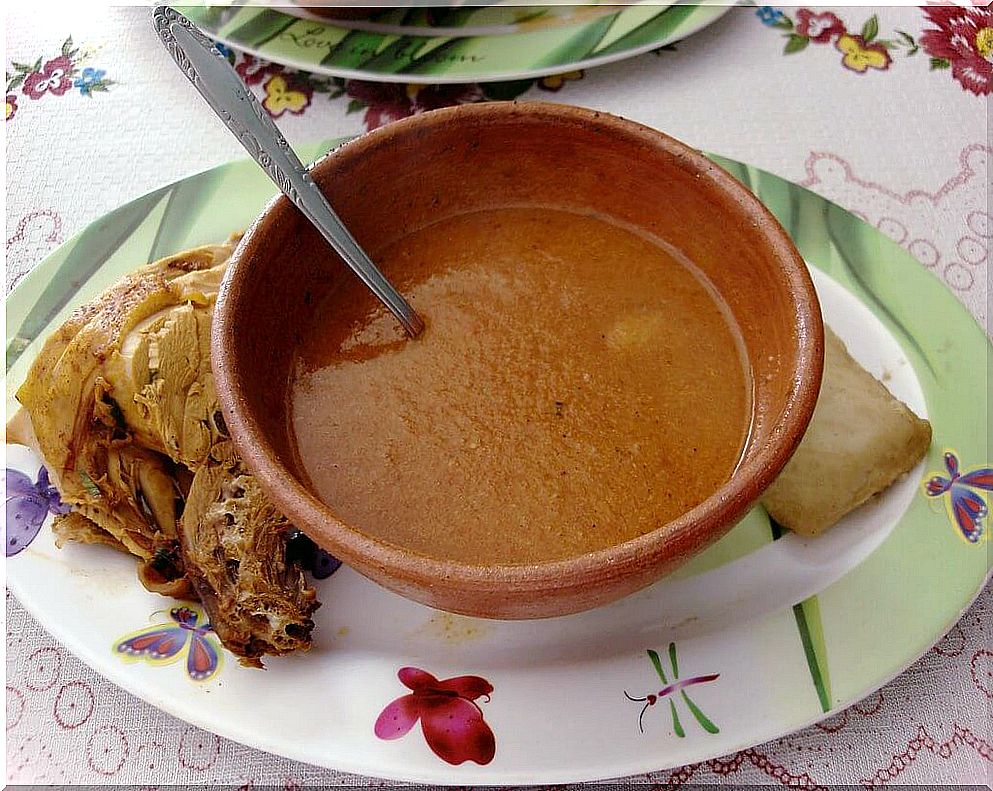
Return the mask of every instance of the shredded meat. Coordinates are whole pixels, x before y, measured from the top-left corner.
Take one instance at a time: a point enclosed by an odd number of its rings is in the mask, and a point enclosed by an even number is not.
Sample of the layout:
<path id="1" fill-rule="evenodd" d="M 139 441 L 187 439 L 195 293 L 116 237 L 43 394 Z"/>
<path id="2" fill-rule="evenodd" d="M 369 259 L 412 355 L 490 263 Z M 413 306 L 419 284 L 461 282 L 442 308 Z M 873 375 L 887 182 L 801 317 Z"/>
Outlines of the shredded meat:
<path id="1" fill-rule="evenodd" d="M 242 469 L 239 463 L 207 462 L 195 475 L 181 523 L 180 539 L 188 575 L 224 644 L 241 656 L 244 664 L 258 664 L 258 657 L 264 654 L 285 654 L 308 646 L 314 624 L 310 616 L 319 605 L 299 566 L 286 562 L 286 537 L 293 526 L 273 508 L 253 477 Z"/>
<path id="2" fill-rule="evenodd" d="M 103 544 L 125 553 L 129 552 L 127 547 L 95 522 L 82 515 L 79 511 L 72 511 L 66 514 L 57 516 L 53 523 L 53 528 L 56 546 L 60 548 L 68 541 L 93 544 Z"/>
<path id="3" fill-rule="evenodd" d="M 199 598 L 224 646 L 250 664 L 261 666 L 260 657 L 308 648 L 317 601 L 298 564 L 286 560 L 287 521 L 274 510 L 251 475 L 241 467 L 222 420 L 208 355 L 213 304 L 236 237 L 224 244 L 200 247 L 141 268 L 77 311 L 48 339 L 16 397 L 25 409 L 8 424 L 8 440 L 30 445 L 44 458 L 50 477 L 72 511 L 54 522 L 57 546 L 69 541 L 104 544 L 137 556 L 139 581 L 149 590 L 177 598 Z"/>

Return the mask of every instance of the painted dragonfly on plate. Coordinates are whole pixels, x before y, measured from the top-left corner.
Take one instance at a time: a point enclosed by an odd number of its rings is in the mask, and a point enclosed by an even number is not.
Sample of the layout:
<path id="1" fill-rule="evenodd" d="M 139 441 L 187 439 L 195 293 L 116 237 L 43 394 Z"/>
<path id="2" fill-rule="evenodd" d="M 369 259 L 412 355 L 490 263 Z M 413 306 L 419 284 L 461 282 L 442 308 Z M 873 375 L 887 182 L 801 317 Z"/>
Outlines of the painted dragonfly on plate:
<path id="1" fill-rule="evenodd" d="M 624 692 L 625 697 L 634 702 L 644 703 L 639 716 L 639 730 L 644 733 L 643 719 L 646 711 L 664 699 L 668 698 L 674 733 L 682 739 L 687 735 L 678 714 L 676 703 L 673 697 L 677 693 L 702 729 L 711 734 L 720 733 L 719 729 L 703 712 L 687 693 L 686 689 L 693 686 L 710 683 L 718 679 L 721 674 L 710 674 L 690 677 L 680 680 L 677 653 L 675 643 L 669 643 L 668 654 L 673 681 L 669 681 L 659 654 L 650 648 L 647 652 L 650 660 L 663 685 L 659 691 L 640 697 L 634 697 Z"/>

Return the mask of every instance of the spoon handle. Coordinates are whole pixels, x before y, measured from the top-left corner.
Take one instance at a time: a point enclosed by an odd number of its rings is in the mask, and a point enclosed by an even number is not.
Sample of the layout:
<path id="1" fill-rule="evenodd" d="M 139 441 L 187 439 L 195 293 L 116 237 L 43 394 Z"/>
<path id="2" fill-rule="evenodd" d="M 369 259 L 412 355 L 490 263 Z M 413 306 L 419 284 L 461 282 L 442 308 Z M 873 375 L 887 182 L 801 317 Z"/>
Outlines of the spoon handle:
<path id="1" fill-rule="evenodd" d="M 413 338 L 423 330 L 423 322 L 406 300 L 383 275 L 347 229 L 267 113 L 212 42 L 187 18 L 170 7 L 160 6 L 153 11 L 153 23 L 160 39 L 180 68 L 206 101 L 279 188 L 315 226 L 331 246 L 396 317 Z"/>

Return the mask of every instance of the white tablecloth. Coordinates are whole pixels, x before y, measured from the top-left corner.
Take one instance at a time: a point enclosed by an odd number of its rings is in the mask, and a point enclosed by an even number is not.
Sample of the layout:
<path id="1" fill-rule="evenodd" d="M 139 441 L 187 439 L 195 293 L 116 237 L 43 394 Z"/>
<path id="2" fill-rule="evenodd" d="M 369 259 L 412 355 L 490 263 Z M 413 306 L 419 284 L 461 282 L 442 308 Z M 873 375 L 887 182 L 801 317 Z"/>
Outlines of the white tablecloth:
<path id="1" fill-rule="evenodd" d="M 974 42 L 935 62 L 948 35 L 918 8 L 833 8 L 839 23 L 855 34 L 876 13 L 880 38 L 895 42 L 887 60 L 876 56 L 862 73 L 829 41 L 785 55 L 783 31 L 772 25 L 784 14 L 798 25 L 812 17 L 796 8 L 737 8 L 707 29 L 669 50 L 531 85 L 522 96 L 596 107 L 650 124 L 703 149 L 737 158 L 809 186 L 877 225 L 937 273 L 988 330 L 988 253 L 993 224 L 989 202 L 989 72 L 967 58 L 990 56 Z M 7 25 L 7 81 L 21 73 L 22 83 L 7 91 L 7 288 L 65 239 L 96 218 L 142 193 L 244 153 L 227 131 L 210 115 L 152 35 L 148 8 L 91 9 L 81 4 L 77 12 L 46 13 L 43 6 L 12 6 Z M 30 784 L 222 784 L 239 786 L 368 785 L 374 782 L 284 760 L 213 736 L 163 714 L 95 675 L 33 621 L 7 593 L 7 782 Z M 991 596 L 988 590 L 944 639 L 903 675 L 858 705 L 807 731 L 719 760 L 625 781 L 669 785 L 685 783 L 780 784 L 808 788 L 835 785 L 923 784 L 987 784 L 993 775 L 990 704 L 993 699 Z M 316 91 L 313 79 L 281 75 L 237 56 L 246 73 L 260 72 L 254 89 L 280 114 L 279 122 L 291 143 L 348 135 L 420 108 L 481 97 L 478 87 L 411 90 L 346 83 L 342 96 Z M 66 38 L 73 80 L 56 73 Z M 972 9 L 976 30 L 992 26 L 989 10 Z M 918 49 L 924 29 L 938 30 Z"/>

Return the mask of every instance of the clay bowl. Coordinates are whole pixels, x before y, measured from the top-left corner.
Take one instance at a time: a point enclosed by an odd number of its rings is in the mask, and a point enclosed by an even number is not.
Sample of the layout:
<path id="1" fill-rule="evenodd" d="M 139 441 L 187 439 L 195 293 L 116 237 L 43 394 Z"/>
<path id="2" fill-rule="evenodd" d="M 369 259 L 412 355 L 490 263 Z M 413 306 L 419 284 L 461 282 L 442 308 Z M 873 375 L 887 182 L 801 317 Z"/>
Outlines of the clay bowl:
<path id="1" fill-rule="evenodd" d="M 474 209 L 526 203 L 593 209 L 644 229 L 675 244 L 702 268 L 726 301 L 741 328 L 753 374 L 753 427 L 737 470 L 713 496 L 680 517 L 647 534 L 600 551 L 553 562 L 517 566 L 469 565 L 424 556 L 366 535 L 343 523 L 309 488 L 295 452 L 286 399 L 293 351 L 315 305 L 342 278 L 354 277 L 284 197 L 276 198 L 248 231 L 232 259 L 215 309 L 212 347 L 214 374 L 227 425 L 242 457 L 283 512 L 324 547 L 364 575 L 402 595 L 440 609 L 483 617 L 514 619 L 563 615 L 608 603 L 652 583 L 725 534 L 756 501 L 791 456 L 811 417 L 821 382 L 824 332 L 815 292 L 801 257 L 780 225 L 747 189 L 696 151 L 652 129 L 590 110 L 542 103 L 490 103 L 443 109 L 396 122 L 348 143 L 314 167 L 313 174 L 353 233 L 375 258 L 377 250 L 438 218 Z"/>

